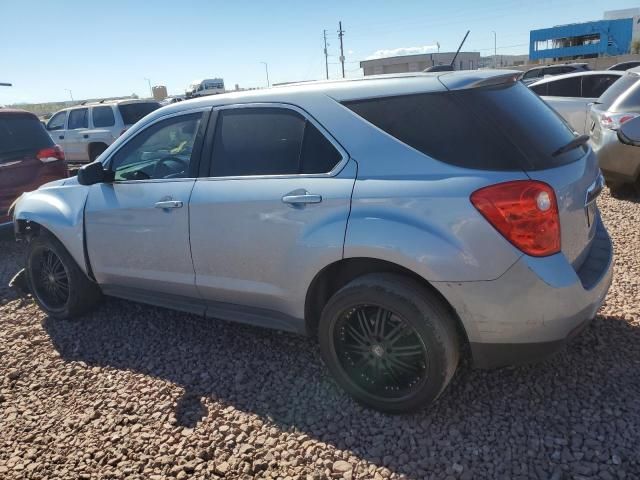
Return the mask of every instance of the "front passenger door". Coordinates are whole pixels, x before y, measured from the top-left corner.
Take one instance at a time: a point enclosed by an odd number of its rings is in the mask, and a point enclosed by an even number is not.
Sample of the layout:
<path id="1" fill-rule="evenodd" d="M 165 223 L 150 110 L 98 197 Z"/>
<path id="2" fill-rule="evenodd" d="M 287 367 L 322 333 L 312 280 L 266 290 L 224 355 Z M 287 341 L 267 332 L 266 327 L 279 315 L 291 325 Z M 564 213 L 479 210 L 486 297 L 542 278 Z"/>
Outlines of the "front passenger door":
<path id="1" fill-rule="evenodd" d="M 77 108 L 69 111 L 69 115 L 67 125 L 67 130 L 65 136 L 65 159 L 72 161 L 88 161 L 88 142 L 84 137 L 89 127 L 88 118 L 88 108 Z"/>
<path id="2" fill-rule="evenodd" d="M 209 114 L 208 110 L 184 113 L 157 121 L 132 137 L 106 161 L 109 169 L 115 173 L 115 182 L 91 185 L 85 209 L 86 241 L 90 264 L 96 279 L 106 293 L 127 298 L 143 295 L 146 302 L 159 303 L 147 297 L 161 295 L 175 302 L 197 297 L 189 243 L 189 201 L 195 180 L 205 124 Z"/>

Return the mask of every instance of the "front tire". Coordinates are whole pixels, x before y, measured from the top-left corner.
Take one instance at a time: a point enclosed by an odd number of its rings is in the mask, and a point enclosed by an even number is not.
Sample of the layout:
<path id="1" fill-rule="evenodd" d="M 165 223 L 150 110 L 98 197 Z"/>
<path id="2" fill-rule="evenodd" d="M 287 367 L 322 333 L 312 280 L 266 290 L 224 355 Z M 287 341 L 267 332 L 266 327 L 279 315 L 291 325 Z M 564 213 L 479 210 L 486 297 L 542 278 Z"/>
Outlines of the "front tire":
<path id="1" fill-rule="evenodd" d="M 391 413 L 403 413 L 417 410 L 431 404 L 446 387 L 456 370 L 459 359 L 459 340 L 454 320 L 446 305 L 431 291 L 412 279 L 398 274 L 380 273 L 365 275 L 354 280 L 333 295 L 323 310 L 318 330 L 321 353 L 329 369 L 340 385 L 358 401 L 375 409 Z"/>
<path id="2" fill-rule="evenodd" d="M 42 232 L 37 236 L 32 238 L 28 246 L 26 260 L 26 269 L 28 284 L 34 298 L 41 309 L 51 317 L 62 319 L 73 318 L 86 312 L 95 306 L 100 300 L 102 295 L 99 287 L 87 277 L 61 243 L 52 235 L 47 232 Z"/>

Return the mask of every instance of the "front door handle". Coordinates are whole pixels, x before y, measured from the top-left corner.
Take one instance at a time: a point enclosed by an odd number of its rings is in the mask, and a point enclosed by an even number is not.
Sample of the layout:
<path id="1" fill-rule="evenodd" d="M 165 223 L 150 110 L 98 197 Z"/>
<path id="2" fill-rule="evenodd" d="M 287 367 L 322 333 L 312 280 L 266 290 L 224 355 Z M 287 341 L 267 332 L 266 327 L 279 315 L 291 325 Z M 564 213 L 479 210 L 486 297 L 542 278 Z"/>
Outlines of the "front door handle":
<path id="1" fill-rule="evenodd" d="M 304 191 L 300 193 L 292 192 L 282 197 L 282 202 L 293 205 L 314 204 L 322 202 L 322 196 L 318 194 L 312 194 L 308 192 Z"/>
<path id="2" fill-rule="evenodd" d="M 164 209 L 168 209 L 181 208 L 183 207 L 183 203 L 182 201 L 174 200 L 167 200 L 165 201 L 160 201 L 155 203 L 155 208 Z"/>

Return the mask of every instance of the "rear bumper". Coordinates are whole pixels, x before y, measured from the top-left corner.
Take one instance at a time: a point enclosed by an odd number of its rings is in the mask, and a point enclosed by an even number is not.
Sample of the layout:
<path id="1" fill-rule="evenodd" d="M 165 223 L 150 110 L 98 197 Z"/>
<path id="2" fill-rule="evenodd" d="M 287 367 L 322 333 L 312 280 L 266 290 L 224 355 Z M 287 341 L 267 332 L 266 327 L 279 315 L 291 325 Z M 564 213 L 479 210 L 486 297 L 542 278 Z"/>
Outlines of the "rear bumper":
<path id="1" fill-rule="evenodd" d="M 496 280 L 483 282 L 441 283 L 435 285 L 456 310 L 465 328 L 471 348 L 475 367 L 489 368 L 533 362 L 545 358 L 561 349 L 567 341 L 581 331 L 595 315 L 604 300 L 611 283 L 613 267 L 613 251 L 611 241 L 602 223 L 599 219 L 598 228 L 588 256 L 577 272 L 562 254 L 541 258 L 523 256 L 504 274 Z"/>
<path id="2" fill-rule="evenodd" d="M 605 177 L 608 181 L 632 183 L 637 179 L 640 174 L 640 148 L 623 144 L 618 139 L 617 132 L 612 130 L 603 129 L 597 142 L 593 141 L 592 144 L 593 149 L 597 156 L 599 165 Z"/>

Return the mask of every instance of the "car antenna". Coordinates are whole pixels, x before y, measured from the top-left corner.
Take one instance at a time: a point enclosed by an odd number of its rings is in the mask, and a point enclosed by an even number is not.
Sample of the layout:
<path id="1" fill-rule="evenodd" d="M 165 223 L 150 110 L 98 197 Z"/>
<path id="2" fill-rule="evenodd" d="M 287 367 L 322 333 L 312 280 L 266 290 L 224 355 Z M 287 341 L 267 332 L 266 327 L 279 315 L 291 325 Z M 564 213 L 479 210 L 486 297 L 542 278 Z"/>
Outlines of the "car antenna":
<path id="1" fill-rule="evenodd" d="M 450 64 L 451 67 L 454 67 L 455 63 L 455 61 L 458 55 L 468 36 L 470 32 L 468 29 L 454 56 Z"/>

